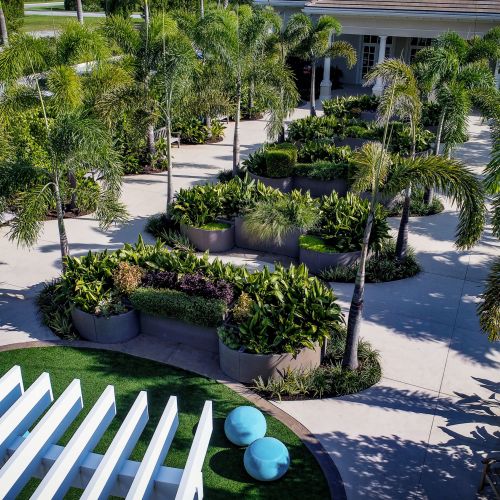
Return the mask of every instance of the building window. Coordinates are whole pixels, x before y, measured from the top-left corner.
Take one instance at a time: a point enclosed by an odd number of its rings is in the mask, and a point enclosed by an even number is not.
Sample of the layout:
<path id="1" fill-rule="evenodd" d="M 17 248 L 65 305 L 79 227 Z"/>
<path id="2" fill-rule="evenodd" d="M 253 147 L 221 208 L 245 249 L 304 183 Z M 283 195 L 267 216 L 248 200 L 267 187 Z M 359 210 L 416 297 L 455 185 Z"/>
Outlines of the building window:
<path id="1" fill-rule="evenodd" d="M 375 57 L 379 43 L 379 37 L 372 35 L 364 35 L 363 42 L 362 72 L 362 79 L 365 79 L 366 74 L 372 69 L 376 62 Z M 392 54 L 392 37 L 388 36 L 386 40 L 385 54 L 385 58 L 389 58 Z"/>
<path id="2" fill-rule="evenodd" d="M 414 60 L 418 51 L 425 47 L 427 47 L 431 45 L 432 41 L 432 39 L 428 38 L 420 38 L 414 37 L 411 39 L 410 48 L 410 62 L 411 64 Z"/>

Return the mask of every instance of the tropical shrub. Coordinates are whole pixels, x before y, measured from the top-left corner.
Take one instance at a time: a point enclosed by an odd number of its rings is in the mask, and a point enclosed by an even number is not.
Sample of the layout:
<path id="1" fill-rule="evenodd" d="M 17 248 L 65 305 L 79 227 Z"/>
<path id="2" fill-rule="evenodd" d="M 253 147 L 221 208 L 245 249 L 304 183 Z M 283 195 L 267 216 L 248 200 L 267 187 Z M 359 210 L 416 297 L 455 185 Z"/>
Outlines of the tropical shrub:
<path id="1" fill-rule="evenodd" d="M 208 141 L 210 131 L 206 125 L 204 125 L 200 119 L 193 117 L 182 120 L 176 120 L 172 125 L 172 131 L 179 132 L 182 141 L 189 144 L 202 144 Z"/>
<path id="2" fill-rule="evenodd" d="M 266 171 L 266 176 L 275 178 L 286 177 L 292 175 L 296 160 L 297 152 L 287 149 L 281 149 L 273 148 L 265 151 Z"/>
<path id="3" fill-rule="evenodd" d="M 242 163 L 243 167 L 248 171 L 260 176 L 265 176 L 267 172 L 267 168 L 265 148 L 262 148 L 253 153 L 250 153 L 248 157 Z"/>
<path id="4" fill-rule="evenodd" d="M 366 223 L 370 209 L 370 202 L 359 198 L 351 193 L 347 193 L 346 197 L 340 197 L 335 191 L 328 196 L 323 196 L 320 200 L 320 218 L 316 229 L 312 231 L 313 235 L 320 237 L 332 251 L 342 253 L 360 250 Z M 370 240 L 370 247 L 374 250 L 380 249 L 383 241 L 389 237 L 389 227 L 387 223 L 384 209 L 381 205 L 377 205 Z"/>
<path id="5" fill-rule="evenodd" d="M 211 124 L 210 130 L 211 136 L 212 141 L 219 141 L 223 139 L 224 137 L 225 125 L 219 120 L 213 120 Z"/>
<path id="6" fill-rule="evenodd" d="M 308 141 L 299 148 L 297 157 L 299 163 L 314 163 L 318 161 L 327 161 L 337 163 L 347 163 L 352 155 L 351 147 L 347 146 L 338 147 L 329 141 Z"/>
<path id="7" fill-rule="evenodd" d="M 289 125 L 288 132 L 288 140 L 295 142 L 304 142 L 314 140 L 329 139 L 335 136 L 340 130 L 340 126 L 337 120 L 333 117 L 323 116 L 319 117 L 315 116 L 310 116 L 308 117 L 295 120 Z"/>
<path id="8" fill-rule="evenodd" d="M 327 181 L 338 179 L 347 179 L 348 173 L 348 163 L 335 163 L 327 161 L 317 161 L 311 164 L 303 163 L 297 164 L 294 170 L 294 175 L 318 180 Z"/>
<path id="9" fill-rule="evenodd" d="M 258 202 L 244 215 L 245 225 L 248 230 L 256 239 L 265 240 L 269 240 L 280 244 L 287 235 L 295 230 L 306 231 L 313 229 L 316 225 L 320 216 L 317 204 L 315 200 L 311 198 L 309 193 L 303 194 L 294 190 L 290 195 L 283 196 L 272 199 L 265 199 Z"/>
<path id="10" fill-rule="evenodd" d="M 194 295 L 207 298 L 220 300 L 229 305 L 234 299 L 234 290 L 231 284 L 222 279 L 210 280 L 200 272 L 198 272 L 191 274 L 186 274 L 179 279 L 176 288 L 188 295 Z"/>
<path id="11" fill-rule="evenodd" d="M 171 216 L 174 221 L 178 223 L 182 223 L 194 227 L 200 227 L 215 220 L 222 211 L 222 201 L 220 195 L 220 187 L 216 187 L 209 185 L 199 185 L 186 189 L 180 189 L 171 210 Z"/>
<path id="12" fill-rule="evenodd" d="M 357 96 L 337 97 L 334 99 L 323 101 L 323 110 L 325 115 L 329 117 L 334 117 L 338 119 L 344 119 L 357 118 L 362 111 L 368 111 L 375 112 L 379 104 L 380 100 L 377 96 L 371 95 L 363 95 L 361 96 Z"/>
<path id="13" fill-rule="evenodd" d="M 399 260 L 396 255 L 396 245 L 393 239 L 383 243 L 381 250 L 371 255 L 366 264 L 365 276 L 366 282 L 373 283 L 388 282 L 412 277 L 418 274 L 422 270 L 415 256 L 413 249 L 409 248 L 404 258 Z M 339 282 L 354 283 L 357 272 L 358 265 L 353 265 L 349 266 L 339 266 L 326 269 L 321 273 L 321 278 L 326 281 Z"/>
<path id="14" fill-rule="evenodd" d="M 424 190 L 420 189 L 412 190 L 410 202 L 410 216 L 425 216 L 434 215 L 440 213 L 444 210 L 444 205 L 438 196 L 434 196 L 430 203 L 425 203 L 424 198 Z M 404 199 L 398 200 L 390 208 L 387 216 L 401 216 L 403 209 Z"/>
<path id="15" fill-rule="evenodd" d="M 138 288 L 131 294 L 130 299 L 133 306 L 137 310 L 156 316 L 161 316 L 174 318 L 183 321 L 201 326 L 212 327 L 218 326 L 222 321 L 227 309 L 226 303 L 220 300 L 192 295 L 186 293 L 178 290 L 146 288 Z"/>
<path id="16" fill-rule="evenodd" d="M 232 318 L 235 323 L 241 323 L 246 320 L 251 316 L 251 312 L 252 308 L 254 302 L 248 293 L 242 292 L 232 309 Z"/>
<path id="17" fill-rule="evenodd" d="M 144 272 L 139 266 L 125 262 L 119 262 L 113 273 L 113 283 L 116 289 L 121 293 L 125 295 L 128 295 L 140 285 Z"/>

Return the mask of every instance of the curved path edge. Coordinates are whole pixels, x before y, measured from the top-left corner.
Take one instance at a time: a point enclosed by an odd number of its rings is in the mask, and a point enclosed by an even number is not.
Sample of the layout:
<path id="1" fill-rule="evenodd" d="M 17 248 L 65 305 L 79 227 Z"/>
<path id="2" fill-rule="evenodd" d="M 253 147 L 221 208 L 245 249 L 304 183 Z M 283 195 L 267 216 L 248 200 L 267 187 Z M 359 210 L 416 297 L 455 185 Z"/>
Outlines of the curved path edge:
<path id="1" fill-rule="evenodd" d="M 101 344 L 78 340 L 61 340 L 50 341 L 34 341 L 0 346 L 0 352 L 29 348 L 52 347 L 63 346 L 68 347 L 98 349 L 118 352 L 162 363 L 207 377 L 225 385 L 268 414 L 280 421 L 295 433 L 316 459 L 323 473 L 329 487 L 331 498 L 335 500 L 347 500 L 346 494 L 342 478 L 335 464 L 319 440 L 301 423 L 269 401 L 263 398 L 247 387 L 226 377 L 220 370 L 214 370 L 212 366 L 198 363 L 194 366 L 191 359 L 187 358 L 188 353 L 193 353 L 193 349 L 185 350 L 178 349 L 178 345 L 170 344 L 170 348 L 175 350 L 175 359 L 161 359 L 157 354 L 160 349 L 130 349 L 130 344 L 134 343 L 134 338 L 131 342 L 116 344 Z"/>

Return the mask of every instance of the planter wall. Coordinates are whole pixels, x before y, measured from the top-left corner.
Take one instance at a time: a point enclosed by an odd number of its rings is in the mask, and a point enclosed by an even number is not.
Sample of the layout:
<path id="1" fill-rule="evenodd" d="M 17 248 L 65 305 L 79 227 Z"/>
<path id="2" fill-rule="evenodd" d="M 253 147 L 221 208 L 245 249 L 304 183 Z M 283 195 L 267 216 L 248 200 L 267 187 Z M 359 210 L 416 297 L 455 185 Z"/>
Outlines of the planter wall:
<path id="1" fill-rule="evenodd" d="M 298 177 L 294 177 L 294 189 L 299 189 L 303 191 L 310 191 L 311 197 L 320 197 L 326 195 L 330 195 L 332 191 L 336 191 L 340 196 L 344 196 L 347 192 L 348 187 L 347 185 L 347 181 L 343 179 L 330 180 L 326 181 L 296 176 Z"/>
<path id="2" fill-rule="evenodd" d="M 273 354 L 269 355 L 251 354 L 231 349 L 228 347 L 219 339 L 219 351 L 220 367 L 223 372 L 230 377 L 242 383 L 250 383 L 260 376 L 265 380 L 270 379 L 280 379 L 289 370 L 306 370 L 318 367 L 321 362 L 321 353 L 322 349 L 318 346 L 313 350 L 304 348 L 294 357 L 290 354 Z"/>
<path id="3" fill-rule="evenodd" d="M 334 253 L 318 252 L 310 249 L 300 248 L 300 262 L 307 266 L 310 272 L 317 274 L 326 268 L 340 266 L 348 266 L 358 261 L 362 252 L 359 251 L 343 253 Z"/>
<path id="4" fill-rule="evenodd" d="M 344 146 L 348 146 L 352 148 L 350 149 L 358 149 L 362 147 L 365 143 L 372 141 L 373 140 L 368 139 L 358 138 L 347 137 L 343 139 L 334 139 L 334 142 L 335 146 L 339 147 Z"/>
<path id="5" fill-rule="evenodd" d="M 242 248 L 268 253 L 272 253 L 297 258 L 299 257 L 299 239 L 300 235 L 304 234 L 304 231 L 295 230 L 288 234 L 283 240 L 281 244 L 277 244 L 271 241 L 258 239 L 255 235 L 251 234 L 246 228 L 243 217 L 235 217 L 235 238 L 236 246 Z"/>
<path id="6" fill-rule="evenodd" d="M 139 316 L 136 310 L 132 310 L 123 314 L 106 317 L 101 317 L 82 311 L 77 308 L 73 308 L 71 314 L 74 327 L 83 339 L 100 343 L 116 343 L 125 342 L 135 337 L 139 334 Z"/>
<path id="7" fill-rule="evenodd" d="M 292 177 L 277 178 L 263 177 L 254 174 L 248 171 L 250 178 L 256 181 L 261 181 L 265 185 L 279 190 L 284 193 L 290 192 L 293 188 L 293 181 Z"/>
<path id="8" fill-rule="evenodd" d="M 205 327 L 184 322 L 176 319 L 150 315 L 140 312 L 140 329 L 141 333 L 163 339 L 173 343 L 178 343 L 183 344 L 214 353 L 218 353 L 218 344 L 217 329 L 214 327 Z"/>
<path id="9" fill-rule="evenodd" d="M 227 251 L 234 247 L 235 240 L 233 223 L 230 228 L 219 230 L 209 230 L 188 226 L 184 224 L 181 224 L 180 229 L 182 234 L 186 236 L 197 249 L 202 251 L 221 252 Z"/>

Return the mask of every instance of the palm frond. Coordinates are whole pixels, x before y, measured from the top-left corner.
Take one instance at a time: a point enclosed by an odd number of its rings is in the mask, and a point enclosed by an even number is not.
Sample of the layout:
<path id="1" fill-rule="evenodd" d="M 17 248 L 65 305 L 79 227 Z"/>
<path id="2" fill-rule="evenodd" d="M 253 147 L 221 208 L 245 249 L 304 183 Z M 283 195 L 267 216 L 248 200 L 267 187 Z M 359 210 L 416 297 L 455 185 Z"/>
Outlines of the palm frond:
<path id="1" fill-rule="evenodd" d="M 58 113 L 70 111 L 77 109 L 82 104 L 83 98 L 83 93 L 81 81 L 74 69 L 68 66 L 57 66 L 49 71 L 47 81 L 47 86 L 52 95 L 50 99 L 51 107 Z"/>
<path id="2" fill-rule="evenodd" d="M 383 186 L 388 175 L 391 163 L 391 158 L 389 153 L 384 149 L 380 143 L 376 142 L 369 142 L 353 154 L 352 160 L 355 166 L 355 173 L 353 178 L 352 191 L 357 193 L 361 193 L 365 191 L 375 191 L 375 186 L 378 166 L 380 165 L 379 178 L 379 188 Z"/>
<path id="3" fill-rule="evenodd" d="M 352 68 L 356 64 L 357 58 L 357 54 L 354 48 L 349 42 L 336 40 L 331 45 L 327 53 L 325 54 L 333 59 L 334 58 L 341 57 L 345 59 L 347 64 L 348 68 Z"/>

